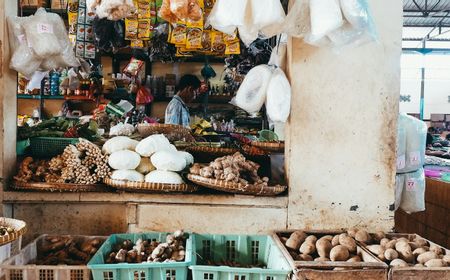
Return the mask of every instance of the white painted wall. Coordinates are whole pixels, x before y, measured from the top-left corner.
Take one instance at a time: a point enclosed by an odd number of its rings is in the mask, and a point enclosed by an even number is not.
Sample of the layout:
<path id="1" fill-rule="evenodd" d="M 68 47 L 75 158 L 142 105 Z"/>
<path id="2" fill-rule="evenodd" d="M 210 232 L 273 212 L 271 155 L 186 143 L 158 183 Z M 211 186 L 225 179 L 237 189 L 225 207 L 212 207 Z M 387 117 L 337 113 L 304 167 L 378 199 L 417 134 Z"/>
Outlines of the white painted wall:
<path id="1" fill-rule="evenodd" d="M 429 54 L 424 56 L 419 54 L 402 54 L 402 68 L 401 91 L 401 95 L 411 95 L 411 102 L 400 102 L 400 111 L 407 113 L 420 113 L 421 72 L 421 67 L 425 65 L 425 86 L 424 119 L 430 119 L 431 114 L 450 114 L 450 104 L 447 97 L 450 96 L 450 54 Z"/>

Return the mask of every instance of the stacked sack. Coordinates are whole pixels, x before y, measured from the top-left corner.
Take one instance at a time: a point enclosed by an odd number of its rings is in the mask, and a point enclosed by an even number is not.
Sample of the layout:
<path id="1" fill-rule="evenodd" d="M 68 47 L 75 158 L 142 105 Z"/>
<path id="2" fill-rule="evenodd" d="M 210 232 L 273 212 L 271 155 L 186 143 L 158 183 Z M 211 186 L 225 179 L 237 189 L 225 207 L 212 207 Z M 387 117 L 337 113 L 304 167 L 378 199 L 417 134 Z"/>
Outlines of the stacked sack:
<path id="1" fill-rule="evenodd" d="M 419 212 L 425 210 L 425 175 L 423 167 L 425 158 L 427 127 L 424 122 L 405 114 L 400 114 L 398 124 L 397 151 L 397 171 L 395 197 L 395 209 L 400 208 L 407 212 Z"/>

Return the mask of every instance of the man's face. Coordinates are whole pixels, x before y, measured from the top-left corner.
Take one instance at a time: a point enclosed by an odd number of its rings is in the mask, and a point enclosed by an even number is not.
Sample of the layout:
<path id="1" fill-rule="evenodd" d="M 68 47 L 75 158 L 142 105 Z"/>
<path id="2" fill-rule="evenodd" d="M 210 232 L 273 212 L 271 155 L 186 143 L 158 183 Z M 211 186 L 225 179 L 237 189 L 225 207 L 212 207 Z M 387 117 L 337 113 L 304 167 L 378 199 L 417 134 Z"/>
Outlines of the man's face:
<path id="1" fill-rule="evenodd" d="M 198 96 L 199 94 L 199 90 L 192 87 L 188 87 L 186 91 L 186 101 L 189 103 L 193 102 Z"/>

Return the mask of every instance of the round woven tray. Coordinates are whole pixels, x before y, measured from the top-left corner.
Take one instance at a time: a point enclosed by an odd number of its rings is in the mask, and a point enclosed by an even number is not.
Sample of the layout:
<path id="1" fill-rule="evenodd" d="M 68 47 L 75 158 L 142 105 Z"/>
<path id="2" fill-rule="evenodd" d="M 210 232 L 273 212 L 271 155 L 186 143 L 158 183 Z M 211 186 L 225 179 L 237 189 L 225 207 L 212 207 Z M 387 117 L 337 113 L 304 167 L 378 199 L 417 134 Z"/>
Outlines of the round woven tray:
<path id="1" fill-rule="evenodd" d="M 191 153 L 205 153 L 216 156 L 220 156 L 231 155 L 239 151 L 238 149 L 232 148 L 213 147 L 203 146 L 191 146 L 186 148 L 186 152 L 187 151 Z"/>
<path id="2" fill-rule="evenodd" d="M 176 192 L 191 193 L 197 191 L 198 187 L 186 184 L 166 184 L 156 183 L 138 182 L 134 182 L 119 180 L 115 180 L 108 178 L 104 179 L 104 183 L 110 186 L 119 190 L 130 192 L 134 192 L 157 193 L 165 193 Z"/>
<path id="3" fill-rule="evenodd" d="M 100 184 L 90 185 L 78 184 L 56 183 L 31 182 L 26 182 L 28 183 L 18 181 L 14 181 L 13 188 L 17 190 L 26 191 L 35 191 L 58 192 L 103 192 L 108 190 L 105 185 Z"/>
<path id="4" fill-rule="evenodd" d="M 284 141 L 280 142 L 267 142 L 253 141 L 252 140 L 251 145 L 256 147 L 267 152 L 278 153 L 283 153 L 285 148 L 285 144 Z"/>
<path id="5" fill-rule="evenodd" d="M 137 129 L 140 135 L 144 138 L 154 134 L 169 134 L 177 132 L 181 133 L 185 133 L 190 135 L 190 129 L 187 128 L 179 125 L 167 124 L 137 124 Z"/>
<path id="6" fill-rule="evenodd" d="M 26 229 L 26 224 L 24 221 L 8 218 L 0 217 L 0 226 L 4 226 L 13 228 L 14 229 L 14 233 L 4 236 L 0 236 L 0 246 L 2 246 L 11 242 L 12 242 L 20 237 L 26 232 L 27 228 Z"/>
<path id="7" fill-rule="evenodd" d="M 238 183 L 234 183 L 228 182 L 221 180 L 205 178 L 197 175 L 189 174 L 187 177 L 189 180 L 201 186 L 213 189 L 230 193 L 241 194 L 245 194 L 259 196 L 275 196 L 282 193 L 286 190 L 286 186 L 275 186 L 263 187 L 252 185 L 245 185 Z"/>

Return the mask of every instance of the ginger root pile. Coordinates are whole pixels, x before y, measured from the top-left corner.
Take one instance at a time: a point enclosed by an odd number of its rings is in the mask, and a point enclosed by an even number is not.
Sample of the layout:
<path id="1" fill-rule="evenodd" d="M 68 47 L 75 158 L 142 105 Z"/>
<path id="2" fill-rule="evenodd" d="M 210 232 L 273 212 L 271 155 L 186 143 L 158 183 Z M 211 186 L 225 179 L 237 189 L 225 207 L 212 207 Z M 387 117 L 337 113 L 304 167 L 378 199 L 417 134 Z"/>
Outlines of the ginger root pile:
<path id="1" fill-rule="evenodd" d="M 261 178 L 258 174 L 258 172 L 260 165 L 254 162 L 245 159 L 245 157 L 239 152 L 232 155 L 219 158 L 209 164 L 209 166 L 203 167 L 196 163 L 190 170 L 190 174 L 197 175 L 207 178 L 212 178 L 227 181 L 227 182 L 240 183 L 246 185 L 252 184 L 264 186 L 268 186 L 269 179 L 266 177 Z"/>
<path id="2" fill-rule="evenodd" d="M 103 243 L 103 240 L 96 238 L 88 239 L 67 237 L 49 236 L 44 239 L 42 243 L 37 245 L 38 255 L 36 262 L 37 265 L 57 265 L 61 264 L 72 265 L 84 265 L 88 263 L 91 258 L 97 251 Z"/>
<path id="3" fill-rule="evenodd" d="M 179 230 L 172 234 L 167 235 L 166 242 L 162 243 L 154 240 L 148 240 L 138 239 L 134 245 L 131 240 L 124 240 L 121 244 L 115 244 L 115 249 L 111 252 L 105 262 L 110 264 L 115 263 L 132 263 L 155 262 L 181 262 L 185 260 L 185 254 L 186 238 L 183 231 Z"/>
<path id="4" fill-rule="evenodd" d="M 109 175 L 111 171 L 107 162 L 107 156 L 102 153 L 99 147 L 85 139 L 80 139 L 79 143 L 75 145 L 71 145 L 67 146 L 62 155 L 58 155 L 49 161 L 43 160 L 36 161 L 30 157 L 25 158 L 20 165 L 18 174 L 13 179 L 22 182 L 36 182 L 59 183 L 94 184 L 100 182 Z"/>

